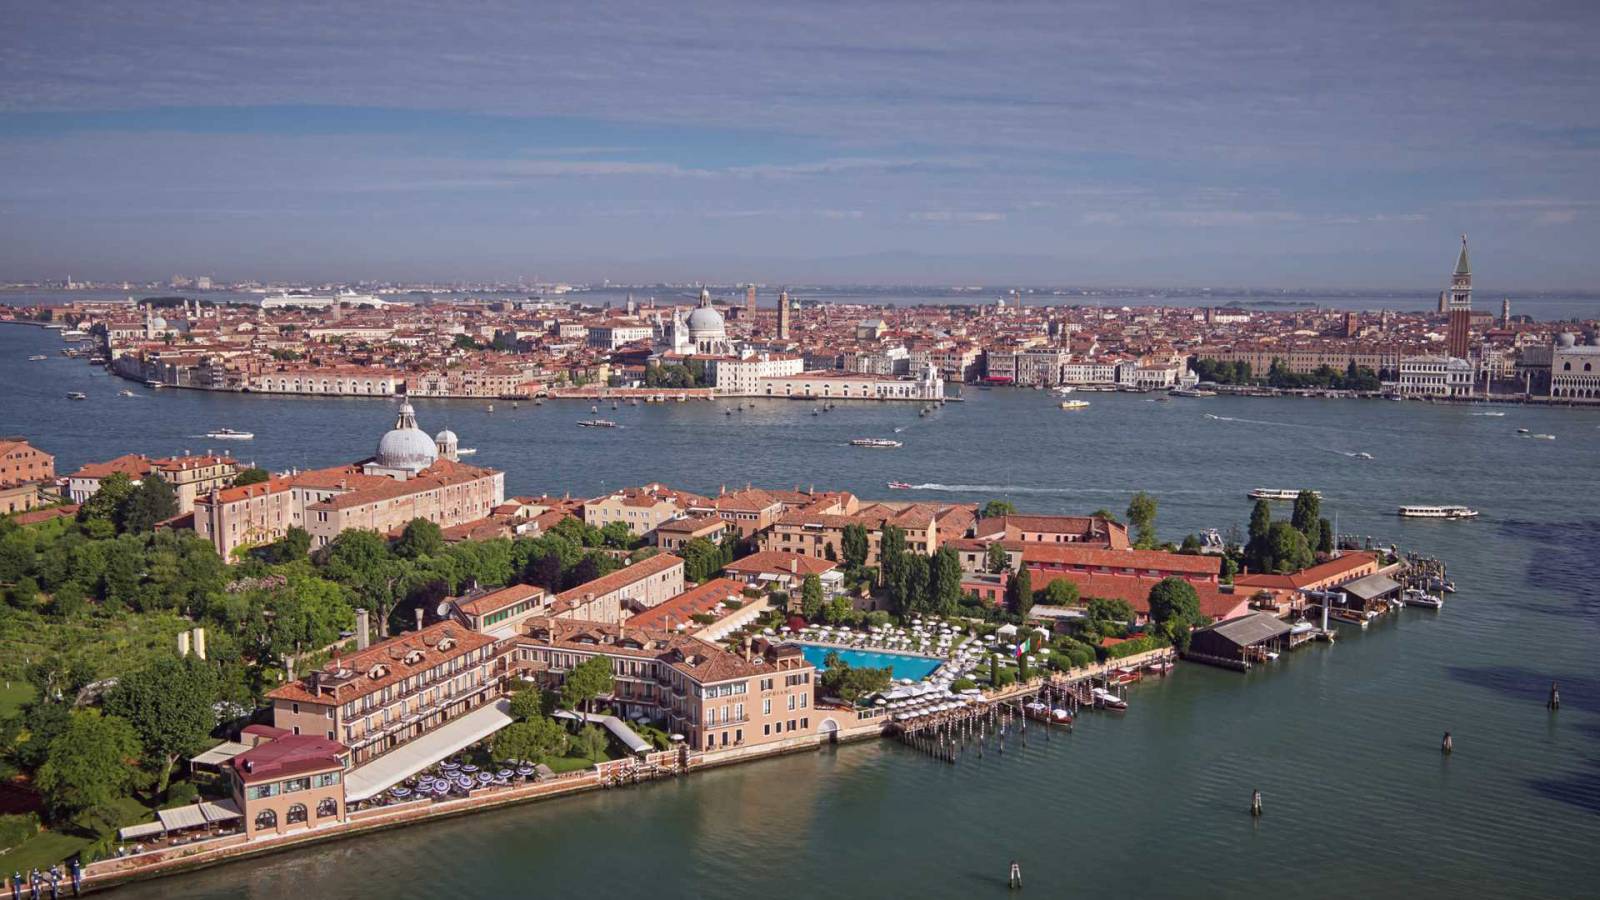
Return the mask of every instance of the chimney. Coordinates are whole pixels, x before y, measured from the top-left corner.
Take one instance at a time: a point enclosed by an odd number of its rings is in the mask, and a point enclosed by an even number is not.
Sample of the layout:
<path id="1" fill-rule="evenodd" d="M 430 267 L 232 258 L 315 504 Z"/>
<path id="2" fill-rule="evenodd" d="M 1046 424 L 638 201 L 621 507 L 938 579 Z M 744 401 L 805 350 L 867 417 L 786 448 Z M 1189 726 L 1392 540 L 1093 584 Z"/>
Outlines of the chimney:
<path id="1" fill-rule="evenodd" d="M 193 629 L 193 646 L 195 654 L 199 659 L 204 660 L 207 658 L 206 651 L 206 639 L 204 627 L 197 627 Z"/>
<path id="2" fill-rule="evenodd" d="M 357 650 L 365 650 L 369 645 L 370 621 L 370 612 L 365 609 L 357 609 L 356 614 L 356 632 Z"/>
<path id="3" fill-rule="evenodd" d="M 186 631 L 180 633 L 177 638 L 179 657 L 185 657 L 190 654 L 191 636 L 190 632 Z"/>
<path id="4" fill-rule="evenodd" d="M 423 630 L 425 612 L 424 608 L 419 606 L 415 611 L 417 631 Z"/>

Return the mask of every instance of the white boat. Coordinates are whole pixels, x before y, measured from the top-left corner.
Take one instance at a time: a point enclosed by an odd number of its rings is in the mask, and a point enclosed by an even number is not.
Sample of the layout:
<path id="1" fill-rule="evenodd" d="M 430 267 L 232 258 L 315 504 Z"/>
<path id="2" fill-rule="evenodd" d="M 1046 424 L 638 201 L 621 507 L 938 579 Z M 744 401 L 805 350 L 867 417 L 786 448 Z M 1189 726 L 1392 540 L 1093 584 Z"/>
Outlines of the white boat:
<path id="1" fill-rule="evenodd" d="M 1431 596 L 1418 589 L 1409 589 L 1404 592 L 1403 599 L 1404 605 L 1436 609 L 1442 609 L 1444 602 L 1442 597 Z"/>
<path id="2" fill-rule="evenodd" d="M 1458 519 L 1468 519 L 1477 517 L 1479 512 L 1466 506 L 1452 505 L 1403 505 L 1398 508 L 1397 514 L 1402 517 L 1417 518 Z"/>
<path id="3" fill-rule="evenodd" d="M 1556 440 L 1556 435 L 1545 433 L 1532 433 L 1524 435 L 1524 436 L 1530 439 L 1543 440 Z"/>
<path id="4" fill-rule="evenodd" d="M 619 426 L 613 421 L 605 419 L 592 419 L 588 420 L 582 420 L 577 424 L 581 427 L 615 428 Z"/>
<path id="5" fill-rule="evenodd" d="M 37 354 L 27 357 L 31 361 L 42 361 L 48 359 L 48 355 L 44 354 Z"/>
<path id="6" fill-rule="evenodd" d="M 1251 499 L 1281 501 L 1292 501 L 1297 499 L 1301 491 L 1297 489 L 1277 489 L 1257 488 L 1250 491 L 1248 495 Z M 1310 491 L 1313 496 L 1320 499 L 1321 495 L 1319 491 Z"/>
<path id="7" fill-rule="evenodd" d="M 67 398 L 71 400 L 86 400 L 87 396 L 84 392 L 67 392 Z"/>
<path id="8" fill-rule="evenodd" d="M 254 437 L 253 433 L 235 430 L 230 428 L 221 428 L 206 433 L 206 437 L 221 440 L 250 440 Z"/>
<path id="9" fill-rule="evenodd" d="M 1089 401 L 1077 400 L 1068 400 L 1060 403 L 1061 410 L 1077 410 L 1086 408 L 1091 405 Z"/>
<path id="10" fill-rule="evenodd" d="M 119 396 L 130 398 L 135 396 L 131 390 L 124 389 L 119 391 Z"/>
<path id="11" fill-rule="evenodd" d="M 913 486 L 909 483 L 897 481 L 891 481 L 886 484 L 889 489 L 904 490 L 911 489 Z"/>
<path id="12" fill-rule="evenodd" d="M 1473 416 L 1488 417 L 1503 417 L 1506 413 L 1503 411 L 1481 411 L 1472 413 Z"/>
<path id="13" fill-rule="evenodd" d="M 68 329 L 61 332 L 61 338 L 66 341 L 77 341 L 86 339 L 91 336 L 89 333 L 79 330 Z"/>
<path id="14" fill-rule="evenodd" d="M 1169 391 L 1170 396 L 1189 398 L 1201 398 L 1217 396 L 1217 392 L 1213 391 L 1195 388 L 1179 388 Z"/>
<path id="15" fill-rule="evenodd" d="M 478 448 L 460 448 L 456 451 L 458 456 L 469 456 L 474 455 L 478 452 Z"/>
<path id="16" fill-rule="evenodd" d="M 903 443 L 899 441 L 889 439 L 871 438 L 850 440 L 850 446 L 879 449 L 890 449 L 902 447 Z"/>
<path id="17" fill-rule="evenodd" d="M 1127 703 L 1123 700 L 1104 688 L 1096 687 L 1091 692 L 1095 705 L 1104 708 L 1114 710 L 1127 710 Z"/>
<path id="18" fill-rule="evenodd" d="M 1061 385 L 1054 388 L 1054 392 L 1060 395 L 1068 395 L 1074 392 L 1075 388 L 1069 385 Z"/>

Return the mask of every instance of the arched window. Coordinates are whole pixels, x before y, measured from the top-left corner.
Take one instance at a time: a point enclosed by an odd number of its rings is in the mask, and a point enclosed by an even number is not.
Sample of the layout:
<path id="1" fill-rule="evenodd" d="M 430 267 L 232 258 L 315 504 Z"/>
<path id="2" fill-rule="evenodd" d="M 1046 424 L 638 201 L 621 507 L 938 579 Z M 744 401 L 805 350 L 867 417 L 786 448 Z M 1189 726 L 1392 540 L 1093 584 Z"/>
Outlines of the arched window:
<path id="1" fill-rule="evenodd" d="M 286 824 L 295 824 L 307 822 L 308 814 L 307 807 L 303 804 L 294 804 L 287 810 L 286 819 Z"/>
<path id="2" fill-rule="evenodd" d="M 1564 363 L 1563 367 L 1563 371 L 1571 371 L 1571 361 Z"/>
<path id="3" fill-rule="evenodd" d="M 259 812 L 255 819 L 255 826 L 257 830 L 275 829 L 277 825 L 277 816 L 274 810 L 269 809 Z"/>
<path id="4" fill-rule="evenodd" d="M 325 798 L 318 804 L 317 815 L 319 819 L 337 815 L 337 802 L 332 798 Z"/>
<path id="5" fill-rule="evenodd" d="M 1592 363 L 1584 363 L 1584 372 L 1588 372 L 1592 371 Z"/>

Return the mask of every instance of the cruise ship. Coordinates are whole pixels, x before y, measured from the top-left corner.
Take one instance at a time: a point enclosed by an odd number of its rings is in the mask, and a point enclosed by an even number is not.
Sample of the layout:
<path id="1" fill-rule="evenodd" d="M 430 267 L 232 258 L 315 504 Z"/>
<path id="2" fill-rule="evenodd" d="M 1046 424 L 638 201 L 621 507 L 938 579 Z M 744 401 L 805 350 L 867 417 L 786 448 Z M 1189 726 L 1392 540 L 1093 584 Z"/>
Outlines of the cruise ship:
<path id="1" fill-rule="evenodd" d="M 1279 489 L 1257 488 L 1250 491 L 1248 495 L 1251 499 L 1277 501 L 1292 501 L 1297 499 L 1301 491 L 1297 489 Z M 1316 498 L 1321 499 L 1320 491 L 1312 490 L 1311 494 Z"/>
<path id="2" fill-rule="evenodd" d="M 1397 514 L 1402 517 L 1415 518 L 1461 519 L 1477 518 L 1479 512 L 1466 506 L 1452 505 L 1403 505 L 1398 508 Z"/>

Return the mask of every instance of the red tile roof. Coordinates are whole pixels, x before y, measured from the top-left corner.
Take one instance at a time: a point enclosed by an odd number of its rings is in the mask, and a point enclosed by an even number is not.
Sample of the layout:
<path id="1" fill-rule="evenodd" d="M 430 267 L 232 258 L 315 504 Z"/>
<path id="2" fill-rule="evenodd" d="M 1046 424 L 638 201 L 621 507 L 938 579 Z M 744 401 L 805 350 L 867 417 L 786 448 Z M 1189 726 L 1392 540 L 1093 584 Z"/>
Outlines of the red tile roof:
<path id="1" fill-rule="evenodd" d="M 250 783 L 279 780 L 297 775 L 343 768 L 342 755 L 348 752 L 344 744 L 321 737 L 304 734 L 287 734 L 232 757 L 230 764 L 243 782 Z"/>
<path id="2" fill-rule="evenodd" d="M 468 629 L 455 622 L 441 622 L 423 629 L 397 636 L 345 657 L 330 661 L 324 669 L 268 692 L 267 698 L 329 705 L 340 704 L 359 698 L 495 642 L 494 638 Z M 421 651 L 421 657 L 409 664 L 405 661 L 415 651 Z M 382 666 L 382 675 L 371 677 L 377 666 Z M 450 641 L 448 649 L 438 649 L 444 641 Z M 320 688 L 313 686 L 313 681 L 320 681 Z"/>
<path id="3" fill-rule="evenodd" d="M 1189 555 L 1153 550 L 1114 550 L 1077 546 L 1070 544 L 1026 543 L 1023 552 L 1024 565 L 1045 565 L 1103 567 L 1114 569 L 1130 569 L 1176 574 L 1218 576 L 1221 570 L 1221 559 L 1215 556 Z"/>
<path id="4" fill-rule="evenodd" d="M 1257 573 L 1237 576 L 1233 581 L 1238 587 L 1267 588 L 1286 590 L 1299 590 L 1315 583 L 1353 579 L 1361 568 L 1375 564 L 1377 557 L 1374 552 L 1353 552 L 1290 574 Z"/>
<path id="5" fill-rule="evenodd" d="M 837 568 L 836 564 L 827 560 L 800 554 L 789 553 L 780 551 L 761 551 L 734 561 L 725 566 L 725 571 L 732 573 L 797 575 L 802 576 L 813 574 L 819 575 Z"/>
<path id="6" fill-rule="evenodd" d="M 730 599 L 746 600 L 741 593 L 744 588 L 743 583 L 727 578 L 717 578 L 690 589 L 654 607 L 637 614 L 628 619 L 626 624 L 630 627 L 671 628 L 677 625 L 689 623 L 694 615 L 707 613 L 724 601 Z"/>
<path id="7" fill-rule="evenodd" d="M 1065 579 L 1078 586 L 1081 605 L 1091 599 L 1124 600 L 1140 615 L 1149 615 L 1149 591 L 1163 579 L 1151 577 L 1070 572 L 1033 576 L 1032 585 L 1035 591 L 1041 590 L 1057 579 Z M 1214 620 L 1229 615 L 1249 602 L 1247 595 L 1225 593 L 1216 585 L 1194 583 L 1202 614 Z"/>
<path id="8" fill-rule="evenodd" d="M 558 603 L 568 603 L 582 599 L 590 595 L 598 598 L 631 585 L 646 578 L 663 573 L 683 564 L 683 560 L 675 555 L 662 553 L 652 556 L 626 567 L 567 590 L 557 596 Z"/>

